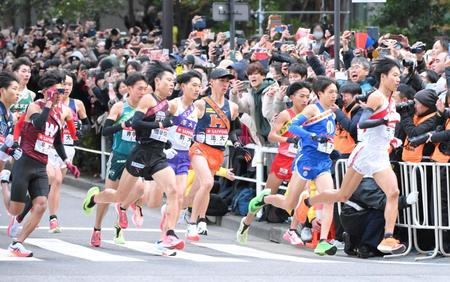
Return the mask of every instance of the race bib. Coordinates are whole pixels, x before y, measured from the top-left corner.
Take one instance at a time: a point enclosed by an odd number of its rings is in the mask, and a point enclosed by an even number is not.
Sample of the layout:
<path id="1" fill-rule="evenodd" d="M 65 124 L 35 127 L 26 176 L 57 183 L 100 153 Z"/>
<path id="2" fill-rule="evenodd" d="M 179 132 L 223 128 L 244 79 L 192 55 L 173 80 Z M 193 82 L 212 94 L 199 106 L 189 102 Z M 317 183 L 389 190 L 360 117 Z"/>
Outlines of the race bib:
<path id="1" fill-rule="evenodd" d="M 74 145 L 74 140 L 73 140 L 71 135 L 68 129 L 64 129 L 63 140 L 63 144 L 66 145 Z"/>
<path id="2" fill-rule="evenodd" d="M 34 150 L 43 154 L 48 155 L 53 148 L 54 138 L 49 136 L 47 136 L 41 133 L 39 133 L 35 145 Z"/>
<path id="3" fill-rule="evenodd" d="M 212 146 L 225 146 L 226 143 L 228 139 L 228 130 L 224 128 L 207 128 L 205 134 L 206 140 L 205 138 L 205 143 Z"/>
<path id="4" fill-rule="evenodd" d="M 176 131 L 176 137 L 179 144 L 186 148 L 190 147 L 193 137 L 194 133 L 195 132 L 191 129 L 179 126 L 177 126 Z"/>
<path id="5" fill-rule="evenodd" d="M 150 138 L 161 142 L 167 142 L 168 138 L 168 130 L 166 129 L 153 129 L 151 132 Z"/>
<path id="6" fill-rule="evenodd" d="M 394 127 L 393 127 L 389 125 L 386 126 L 387 136 L 389 141 L 394 139 L 395 136 L 395 125 L 393 125 Z"/>
<path id="7" fill-rule="evenodd" d="M 332 142 L 328 142 L 326 143 L 319 143 L 318 146 L 317 150 L 324 153 L 329 154 L 334 150 L 334 144 Z"/>
<path id="8" fill-rule="evenodd" d="M 131 142 L 136 142 L 136 132 L 131 127 L 127 127 L 122 130 L 122 135 L 121 139 L 124 141 Z"/>

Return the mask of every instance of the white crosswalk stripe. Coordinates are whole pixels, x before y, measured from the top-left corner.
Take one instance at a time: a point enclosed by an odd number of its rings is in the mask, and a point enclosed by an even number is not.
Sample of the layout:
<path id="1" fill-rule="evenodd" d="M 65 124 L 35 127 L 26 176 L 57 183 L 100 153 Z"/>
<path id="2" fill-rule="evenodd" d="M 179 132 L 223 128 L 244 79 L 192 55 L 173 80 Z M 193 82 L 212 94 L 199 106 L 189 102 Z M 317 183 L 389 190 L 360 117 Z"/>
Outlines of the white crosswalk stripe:
<path id="1" fill-rule="evenodd" d="M 192 243 L 198 246 L 204 247 L 233 255 L 240 256 L 252 257 L 256 258 L 286 261 L 294 262 L 309 263 L 341 263 L 341 262 L 325 260 L 314 259 L 285 255 L 277 254 L 263 251 L 247 247 L 240 246 L 232 244 L 203 243 Z"/>
<path id="2" fill-rule="evenodd" d="M 102 251 L 98 251 L 91 248 L 75 244 L 70 243 L 57 239 L 48 239 L 28 238 L 26 243 L 54 252 L 69 256 L 75 257 L 91 261 L 98 262 L 141 262 L 144 261 L 139 259 L 123 256 L 117 255 L 113 255 Z"/>
<path id="3" fill-rule="evenodd" d="M 247 262 L 244 260 L 235 258 L 223 257 L 218 257 L 182 251 L 176 250 L 176 256 L 170 257 L 173 258 L 180 259 L 189 260 L 197 262 Z M 124 247 L 132 250 L 149 254 L 159 255 L 159 252 L 155 248 L 154 244 L 152 243 L 141 241 L 128 241 L 122 245 L 116 245 L 119 246 Z M 114 242 L 110 240 L 103 241 L 110 244 L 114 244 Z"/>
<path id="4" fill-rule="evenodd" d="M 0 260 L 1 262 L 10 261 L 30 262 L 42 261 L 40 259 L 32 257 L 24 257 L 26 258 L 11 256 L 8 250 L 4 249 L 0 249 Z"/>

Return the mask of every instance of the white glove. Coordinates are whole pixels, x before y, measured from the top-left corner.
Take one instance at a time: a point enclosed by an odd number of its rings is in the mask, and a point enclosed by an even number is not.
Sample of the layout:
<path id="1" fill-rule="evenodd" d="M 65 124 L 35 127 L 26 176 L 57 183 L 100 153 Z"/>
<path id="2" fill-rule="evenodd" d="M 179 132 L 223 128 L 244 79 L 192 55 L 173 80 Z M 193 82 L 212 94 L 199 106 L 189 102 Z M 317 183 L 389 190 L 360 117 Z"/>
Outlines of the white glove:
<path id="1" fill-rule="evenodd" d="M 163 151 L 166 156 L 167 159 L 171 159 L 175 157 L 177 155 L 177 151 L 175 149 L 171 148 L 169 149 L 164 149 Z"/>
<path id="2" fill-rule="evenodd" d="M 13 153 L 12 156 L 15 160 L 19 160 L 22 156 L 22 149 L 20 148 L 16 148 Z"/>

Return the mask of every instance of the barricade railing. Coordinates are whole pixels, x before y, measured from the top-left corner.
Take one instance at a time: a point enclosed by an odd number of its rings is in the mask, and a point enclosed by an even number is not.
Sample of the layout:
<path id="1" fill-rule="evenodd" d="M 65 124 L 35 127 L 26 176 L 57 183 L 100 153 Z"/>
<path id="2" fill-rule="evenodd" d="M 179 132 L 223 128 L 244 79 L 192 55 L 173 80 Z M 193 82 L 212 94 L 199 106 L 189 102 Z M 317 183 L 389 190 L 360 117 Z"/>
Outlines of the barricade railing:
<path id="1" fill-rule="evenodd" d="M 417 257 L 416 260 L 428 259 L 436 257 L 439 253 L 445 256 L 450 256 L 445 250 L 445 244 L 444 239 L 450 240 L 450 163 L 413 163 L 399 162 L 399 175 L 398 173 L 400 194 L 405 196 L 412 192 L 419 191 L 419 200 L 412 208 L 408 207 L 400 211 L 397 219 L 396 226 L 407 229 L 408 243 L 406 252 L 404 254 L 384 256 L 388 258 L 408 255 L 414 247 L 421 254 L 427 254 L 427 256 L 421 257 Z M 264 180 L 264 154 L 277 154 L 277 148 L 260 146 L 255 144 L 247 144 L 246 148 L 254 150 L 254 157 L 253 163 L 256 167 L 256 174 L 255 179 L 241 176 L 236 176 L 237 180 L 249 182 L 256 184 L 256 194 L 260 193 L 266 184 Z M 102 135 L 101 144 L 101 151 L 75 146 L 76 149 L 87 152 L 101 155 L 101 178 L 104 179 L 106 172 L 106 156 L 111 155 L 106 150 L 106 142 Z M 430 250 L 423 250 L 418 241 L 418 230 L 432 230 L 434 239 L 434 247 Z M 345 159 L 341 159 L 336 162 L 335 167 L 335 188 L 339 189 L 347 168 Z M 341 208 L 339 203 L 338 208 L 340 214 Z M 443 213 L 443 208 L 447 211 L 445 215 Z M 261 212 L 257 215 L 262 216 Z M 287 189 L 282 186 L 281 189 Z"/>

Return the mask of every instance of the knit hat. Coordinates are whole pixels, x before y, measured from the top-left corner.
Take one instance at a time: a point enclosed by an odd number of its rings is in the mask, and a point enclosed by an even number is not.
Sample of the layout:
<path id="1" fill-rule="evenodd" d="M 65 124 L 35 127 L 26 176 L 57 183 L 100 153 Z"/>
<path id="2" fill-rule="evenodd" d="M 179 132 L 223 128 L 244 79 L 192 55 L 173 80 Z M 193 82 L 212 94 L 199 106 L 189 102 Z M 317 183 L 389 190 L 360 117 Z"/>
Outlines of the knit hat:
<path id="1" fill-rule="evenodd" d="M 438 97 L 435 91 L 431 89 L 425 89 L 421 90 L 415 94 L 414 98 L 422 104 L 427 107 L 431 110 L 435 110 L 436 108 L 435 104 L 436 104 Z"/>

